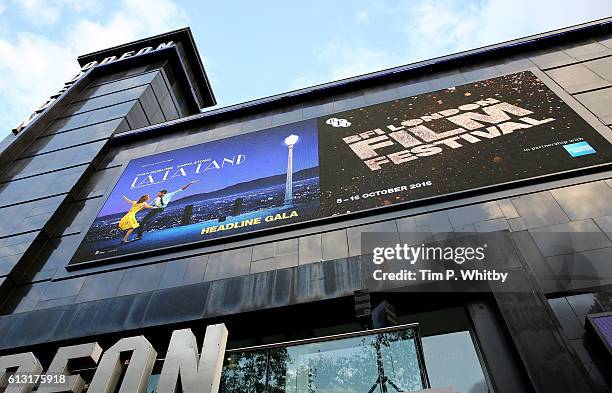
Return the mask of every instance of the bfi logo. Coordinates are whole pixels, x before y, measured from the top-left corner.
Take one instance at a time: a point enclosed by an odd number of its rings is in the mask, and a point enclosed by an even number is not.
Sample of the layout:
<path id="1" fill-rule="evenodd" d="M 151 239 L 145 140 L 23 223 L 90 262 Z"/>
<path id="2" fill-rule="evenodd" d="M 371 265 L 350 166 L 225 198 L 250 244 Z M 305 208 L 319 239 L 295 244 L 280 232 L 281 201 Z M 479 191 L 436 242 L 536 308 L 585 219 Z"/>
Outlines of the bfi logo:
<path id="1" fill-rule="evenodd" d="M 347 120 L 342 118 L 338 118 L 332 117 L 333 118 L 329 118 L 326 122 L 326 124 L 331 125 L 331 126 L 336 128 L 340 127 L 347 128 L 351 126 L 351 123 Z"/>
<path id="2" fill-rule="evenodd" d="M 65 83 L 63 87 L 58 92 L 54 94 L 41 105 L 29 116 L 12 129 L 13 134 L 17 134 L 29 125 L 66 91 L 85 75 L 86 71 L 99 65 L 103 65 L 133 57 L 139 56 L 145 54 L 174 46 L 173 40 L 160 44 L 155 48 L 148 46 L 136 51 L 130 51 L 123 53 L 120 57 L 114 56 L 107 57 L 100 61 L 93 61 L 84 65 L 75 76 Z"/>
<path id="3" fill-rule="evenodd" d="M 86 360 L 98 365 L 86 392 L 91 393 L 104 393 L 116 391 L 120 393 L 145 393 L 158 353 L 143 335 L 120 339 L 104 352 L 97 342 L 60 347 L 45 374 L 41 375 L 43 370 L 41 364 L 32 352 L 21 353 L 0 357 L 0 391 L 7 393 L 31 393 L 36 384 L 32 380 L 31 376 L 41 376 L 37 393 L 67 392 L 80 393 L 85 389 L 85 380 L 79 375 L 70 375 L 69 361 Z M 223 324 L 207 326 L 201 351 L 198 355 L 196 338 L 190 329 L 175 330 L 172 334 L 155 393 L 176 393 L 179 380 L 184 393 L 218 393 L 228 332 Z M 59 376 L 64 381 L 60 384 L 42 382 L 57 380 Z M 131 353 L 129 361 L 123 361 L 125 353 Z M 31 377 L 16 381 L 21 376 Z M 121 378 L 121 383 L 117 391 L 117 385 Z M 8 370 L 16 370 L 14 375 Z"/>

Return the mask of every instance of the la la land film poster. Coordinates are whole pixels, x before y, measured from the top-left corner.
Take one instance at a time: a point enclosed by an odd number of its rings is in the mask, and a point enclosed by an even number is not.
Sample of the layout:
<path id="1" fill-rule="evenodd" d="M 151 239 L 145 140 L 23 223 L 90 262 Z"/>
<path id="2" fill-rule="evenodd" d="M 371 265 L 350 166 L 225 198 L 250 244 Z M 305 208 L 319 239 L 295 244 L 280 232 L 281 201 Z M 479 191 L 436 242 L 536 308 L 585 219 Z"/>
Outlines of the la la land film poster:
<path id="1" fill-rule="evenodd" d="M 84 237 L 71 263 L 80 263 L 209 240 L 216 238 L 375 208 L 609 163 L 612 156 L 611 144 L 531 72 L 526 71 L 272 128 L 136 159 L 129 163 Z"/>

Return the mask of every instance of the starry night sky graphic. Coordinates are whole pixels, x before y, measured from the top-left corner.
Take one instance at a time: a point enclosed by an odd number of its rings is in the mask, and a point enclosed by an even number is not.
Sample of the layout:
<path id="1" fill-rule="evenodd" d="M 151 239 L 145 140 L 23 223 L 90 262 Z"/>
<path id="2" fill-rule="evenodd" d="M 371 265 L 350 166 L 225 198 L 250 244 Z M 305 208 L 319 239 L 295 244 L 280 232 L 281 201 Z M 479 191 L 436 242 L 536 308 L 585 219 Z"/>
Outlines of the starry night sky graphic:
<path id="1" fill-rule="evenodd" d="M 609 162 L 612 156 L 612 147 L 598 132 L 576 113 L 530 71 L 495 78 L 335 114 L 318 119 L 322 216 L 328 216 L 404 202 L 550 174 Z M 381 127 L 388 133 L 387 124 L 399 126 L 402 121 L 469 104 L 487 98 L 492 98 L 535 112 L 528 117 L 540 120 L 551 117 L 556 121 L 526 129 L 516 130 L 512 133 L 472 144 L 462 139 L 457 140 L 463 147 L 455 149 L 442 145 L 442 153 L 399 164 L 385 163 L 379 171 L 371 171 L 357 156 L 341 138 Z M 598 153 L 572 158 L 562 145 L 525 152 L 526 148 L 583 137 Z M 336 200 L 377 190 L 431 180 L 433 185 L 390 195 L 337 203 Z M 459 127 L 445 119 L 422 123 L 438 133 Z M 353 123 L 347 128 L 335 128 L 324 122 L 331 117 L 343 118 Z M 380 156 L 403 150 L 403 146 L 397 144 L 377 150 Z M 511 115 L 511 121 L 519 122 L 518 117 Z"/>

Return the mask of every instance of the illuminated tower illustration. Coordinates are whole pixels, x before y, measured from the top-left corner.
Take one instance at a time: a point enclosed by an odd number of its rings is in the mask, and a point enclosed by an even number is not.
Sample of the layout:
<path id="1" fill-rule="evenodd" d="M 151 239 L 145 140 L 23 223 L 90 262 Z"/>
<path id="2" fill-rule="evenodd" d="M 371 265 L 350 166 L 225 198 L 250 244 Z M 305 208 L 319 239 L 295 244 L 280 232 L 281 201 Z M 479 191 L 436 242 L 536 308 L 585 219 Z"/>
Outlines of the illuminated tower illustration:
<path id="1" fill-rule="evenodd" d="M 284 204 L 288 205 L 292 203 L 292 177 L 293 167 L 292 163 L 293 159 L 293 146 L 298 142 L 299 136 L 293 134 L 285 138 L 285 143 L 288 148 L 288 154 L 287 173 L 286 182 L 285 197 Z"/>

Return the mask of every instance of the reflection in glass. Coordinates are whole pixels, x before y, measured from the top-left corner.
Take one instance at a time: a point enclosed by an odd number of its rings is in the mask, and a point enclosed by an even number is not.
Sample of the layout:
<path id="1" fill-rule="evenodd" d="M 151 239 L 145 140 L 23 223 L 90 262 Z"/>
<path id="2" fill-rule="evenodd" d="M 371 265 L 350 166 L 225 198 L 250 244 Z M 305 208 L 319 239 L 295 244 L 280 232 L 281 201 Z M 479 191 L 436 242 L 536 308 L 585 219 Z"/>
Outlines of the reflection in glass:
<path id="1" fill-rule="evenodd" d="M 158 383 L 159 382 L 160 374 L 154 373 L 149 378 L 147 387 L 145 391 L 145 393 L 154 393 Z"/>
<path id="2" fill-rule="evenodd" d="M 373 392 L 404 392 L 417 390 L 425 388 L 424 376 L 417 335 L 413 328 L 404 329 L 303 344 L 279 346 L 259 350 L 239 351 L 228 351 L 223 371 L 220 392 L 227 393 L 262 392 L 279 393 L 367 393 L 374 386 Z"/>
<path id="3" fill-rule="evenodd" d="M 469 332 L 464 331 L 442 334 L 422 338 L 423 348 L 429 379 L 432 387 L 445 387 L 452 386 L 459 393 L 485 393 L 489 392 L 481 366 Z"/>

